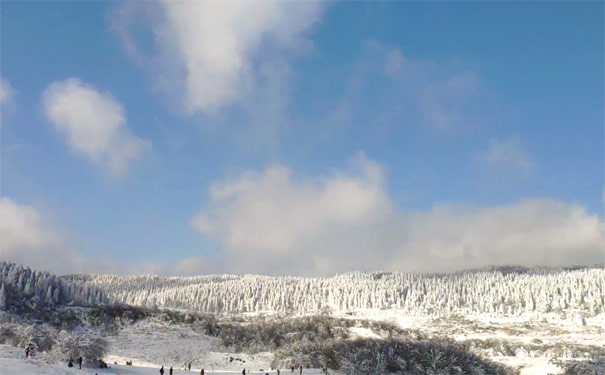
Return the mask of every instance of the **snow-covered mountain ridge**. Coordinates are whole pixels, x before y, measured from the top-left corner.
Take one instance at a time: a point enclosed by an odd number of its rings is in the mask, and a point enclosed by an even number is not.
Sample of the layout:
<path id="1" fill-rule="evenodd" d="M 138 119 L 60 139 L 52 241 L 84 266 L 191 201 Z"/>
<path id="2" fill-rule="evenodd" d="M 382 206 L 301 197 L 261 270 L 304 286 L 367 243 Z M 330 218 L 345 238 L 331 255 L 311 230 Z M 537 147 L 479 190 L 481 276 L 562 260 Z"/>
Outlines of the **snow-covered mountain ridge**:
<path id="1" fill-rule="evenodd" d="M 325 312 L 344 312 L 362 309 L 397 310 L 406 315 L 428 316 L 471 315 L 488 313 L 506 316 L 514 316 L 526 313 L 578 313 L 585 317 L 591 317 L 605 312 L 605 269 L 600 267 L 573 269 L 539 269 L 509 268 L 432 275 L 408 273 L 349 273 L 326 278 L 217 275 L 181 277 L 95 275 L 77 275 L 57 276 L 44 272 L 34 271 L 12 263 L 0 262 L 0 288 L 14 288 L 28 295 L 36 295 L 38 299 L 60 303 L 74 302 L 91 304 L 121 303 L 136 306 L 185 309 L 213 313 L 245 313 L 266 312 L 296 314 L 313 314 Z"/>
<path id="2" fill-rule="evenodd" d="M 408 273 L 349 273 L 327 278 L 275 277 L 248 275 L 241 276 L 221 275 L 190 277 L 121 276 L 96 275 L 80 277 L 82 287 L 101 290 L 108 300 L 137 306 L 178 308 L 217 313 L 238 313 L 268 311 L 279 313 L 308 314 L 322 312 L 340 312 L 361 309 L 396 309 L 407 315 L 446 316 L 453 314 L 470 314 L 493 313 L 505 315 L 516 315 L 528 312 L 544 313 L 562 311 L 577 311 L 590 317 L 605 311 L 605 268 L 587 268 L 572 270 L 532 270 L 506 269 L 437 275 L 428 275 Z"/>
<path id="3" fill-rule="evenodd" d="M 601 267 L 574 269 L 535 269 L 509 268 L 431 275 L 408 273 L 349 273 L 327 278 L 214 275 L 190 277 L 130 276 L 102 275 L 73 275 L 56 277 L 46 273 L 33 271 L 8 263 L 0 263 L 0 282 L 31 291 L 38 290 L 43 298 L 84 301 L 90 304 L 121 303 L 137 306 L 186 309 L 214 313 L 245 313 L 267 311 L 276 313 L 311 314 L 326 312 L 344 312 L 362 309 L 399 310 L 402 314 L 424 316 L 447 316 L 456 314 L 471 315 L 489 313 L 506 316 L 514 316 L 526 313 L 578 313 L 588 318 L 605 312 L 605 269 Z M 53 290 L 53 282 L 59 285 Z"/>

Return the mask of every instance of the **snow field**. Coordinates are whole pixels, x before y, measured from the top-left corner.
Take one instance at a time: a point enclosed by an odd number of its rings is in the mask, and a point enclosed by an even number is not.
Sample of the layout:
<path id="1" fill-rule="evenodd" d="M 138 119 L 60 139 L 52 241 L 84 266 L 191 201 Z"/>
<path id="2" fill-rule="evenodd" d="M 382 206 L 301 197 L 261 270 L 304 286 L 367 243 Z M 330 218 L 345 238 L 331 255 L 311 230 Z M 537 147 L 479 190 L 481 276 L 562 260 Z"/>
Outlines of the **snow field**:
<path id="1" fill-rule="evenodd" d="M 144 375 L 159 374 L 159 370 L 160 366 L 136 366 L 136 360 L 133 366 L 109 364 L 111 368 L 105 369 L 90 368 L 84 367 L 80 370 L 76 367 L 72 368 L 68 368 L 66 363 L 56 364 L 50 364 L 38 359 L 25 359 L 22 349 L 6 345 L 0 345 L 0 375 L 92 375 L 96 374 L 127 375 Z M 242 370 L 234 371 L 211 370 L 205 367 L 205 374 L 210 375 L 240 375 Z M 192 367 L 191 371 L 184 370 L 173 365 L 174 375 L 194 375 L 200 373 L 200 369 Z M 251 368 L 246 374 L 255 375 L 262 375 L 268 373 L 272 375 L 277 375 L 276 370 L 268 371 L 257 371 Z M 320 375 L 320 369 L 304 369 L 303 375 Z M 282 370 L 280 374 L 287 375 L 292 374 L 289 370 Z M 164 365 L 165 375 L 169 374 L 168 369 L 171 367 Z M 299 375 L 298 369 L 293 374 Z"/>

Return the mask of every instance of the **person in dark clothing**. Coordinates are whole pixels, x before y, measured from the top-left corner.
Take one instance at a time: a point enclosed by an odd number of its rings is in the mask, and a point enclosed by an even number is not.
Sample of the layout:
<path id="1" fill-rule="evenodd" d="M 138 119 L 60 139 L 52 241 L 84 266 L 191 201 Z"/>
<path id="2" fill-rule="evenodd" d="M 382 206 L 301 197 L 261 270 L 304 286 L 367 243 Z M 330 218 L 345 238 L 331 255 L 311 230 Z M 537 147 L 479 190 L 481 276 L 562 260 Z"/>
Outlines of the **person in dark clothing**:
<path id="1" fill-rule="evenodd" d="M 73 361 L 71 358 L 68 363 L 68 366 L 69 368 L 73 367 Z"/>
<path id="2" fill-rule="evenodd" d="M 83 358 L 80 356 L 77 361 L 79 365 L 79 369 L 83 368 L 82 367 Z"/>
<path id="3" fill-rule="evenodd" d="M 205 370 L 202 368 L 200 372 L 200 375 L 205 375 Z"/>
<path id="4" fill-rule="evenodd" d="M 30 349 L 29 346 L 28 346 L 25 351 L 26 356 L 26 360 L 28 358 L 30 353 Z"/>
<path id="5" fill-rule="evenodd" d="M 277 375 L 280 375 L 280 369 L 277 369 Z"/>
<path id="6" fill-rule="evenodd" d="M 301 364 L 300 369 L 300 374 L 302 375 L 303 370 L 303 366 Z"/>
<path id="7" fill-rule="evenodd" d="M 164 375 L 164 370 L 163 366 L 162 366 L 159 371 L 160 373 L 160 375 Z"/>
<path id="8" fill-rule="evenodd" d="M 245 368 L 242 372 L 242 375 L 246 375 L 246 371 Z"/>
<path id="9" fill-rule="evenodd" d="M 173 370 L 172 365 L 169 370 L 169 374 L 172 375 L 173 375 Z"/>
<path id="10" fill-rule="evenodd" d="M 192 370 L 191 369 L 191 363 L 192 362 L 188 363 L 188 371 Z"/>

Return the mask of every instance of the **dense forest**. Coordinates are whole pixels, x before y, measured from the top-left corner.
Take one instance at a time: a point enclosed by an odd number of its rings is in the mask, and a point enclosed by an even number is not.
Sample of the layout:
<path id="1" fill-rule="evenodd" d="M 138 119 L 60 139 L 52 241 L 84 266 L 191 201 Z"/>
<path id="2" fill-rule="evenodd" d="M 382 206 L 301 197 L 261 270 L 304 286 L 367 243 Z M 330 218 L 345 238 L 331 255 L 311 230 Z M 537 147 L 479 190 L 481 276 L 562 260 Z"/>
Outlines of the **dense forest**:
<path id="1" fill-rule="evenodd" d="M 277 313 L 312 314 L 330 312 L 343 312 L 361 309 L 395 309 L 409 315 L 430 316 L 446 316 L 454 314 L 484 314 L 518 315 L 526 313 L 577 312 L 585 316 L 592 316 L 605 312 L 605 268 L 551 269 L 532 269 L 505 267 L 448 274 L 383 273 L 349 273 L 327 278 L 275 277 L 252 275 L 216 275 L 189 277 L 127 276 L 101 275 L 76 275 L 58 276 L 45 272 L 35 271 L 12 263 L 0 262 L 0 308 L 6 307 L 7 290 L 17 290 L 37 300 L 53 303 L 73 303 L 93 305 L 117 303 L 152 308 L 177 308 L 209 313 L 234 313 L 267 311 Z"/>

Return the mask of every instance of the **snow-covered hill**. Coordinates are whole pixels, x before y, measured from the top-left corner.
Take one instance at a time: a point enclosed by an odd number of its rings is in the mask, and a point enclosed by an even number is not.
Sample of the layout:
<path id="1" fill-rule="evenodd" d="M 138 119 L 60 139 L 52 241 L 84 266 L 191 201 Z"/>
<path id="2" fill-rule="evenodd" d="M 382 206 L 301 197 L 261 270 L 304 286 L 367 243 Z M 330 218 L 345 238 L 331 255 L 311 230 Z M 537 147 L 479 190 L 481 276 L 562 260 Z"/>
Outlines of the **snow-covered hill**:
<path id="1" fill-rule="evenodd" d="M 191 277 L 126 276 L 104 275 L 77 275 L 59 276 L 0 261 L 0 309 L 5 308 L 11 291 L 35 301 L 56 304 L 74 303 L 94 305 L 110 303 L 121 303 L 135 306 L 185 309 L 213 313 L 254 313 L 263 312 L 297 314 L 313 314 L 329 312 L 344 313 L 361 309 L 396 310 L 405 315 L 432 316 L 495 314 L 502 316 L 516 316 L 524 314 L 555 313 L 582 318 L 592 317 L 605 312 L 605 268 L 547 269 L 501 268 L 490 270 L 431 275 L 407 273 L 349 273 L 327 278 L 273 277 L 254 275 L 214 275 Z"/>
<path id="2" fill-rule="evenodd" d="M 267 312 L 297 314 L 314 314 L 324 312 L 344 312 L 362 309 L 394 309 L 406 315 L 425 316 L 448 316 L 454 314 L 498 314 L 504 316 L 513 316 L 526 313 L 546 313 L 555 312 L 567 314 L 578 313 L 586 318 L 605 312 L 605 268 L 565 270 L 502 268 L 496 270 L 465 272 L 440 275 L 429 275 L 406 273 L 350 273 L 327 278 L 314 278 L 218 275 L 190 277 L 124 276 L 101 275 L 69 277 L 72 283 L 77 283 L 87 290 L 101 291 L 103 297 L 110 301 L 139 306 L 176 308 L 215 313 L 234 313 Z"/>
<path id="3" fill-rule="evenodd" d="M 437 275 L 394 273 L 352 273 L 326 278 L 313 278 L 218 275 L 187 277 L 84 275 L 59 276 L 0 261 L 0 342 L 23 347 L 33 343 L 40 355 L 40 360 L 23 361 L 23 350 L 0 346 L 0 374 L 69 374 L 77 372 L 53 361 L 67 359 L 70 340 L 85 336 L 103 341 L 107 346 L 102 357 L 109 363 L 131 360 L 141 367 L 115 366 L 109 370 L 94 369 L 94 373 L 131 374 L 156 373 L 161 363 L 179 366 L 188 361 L 196 367 L 241 373 L 242 365 L 254 370 L 296 362 L 312 367 L 338 362 L 332 369 L 341 369 L 352 358 L 378 359 L 393 354 L 392 344 L 402 349 L 396 362 L 403 358 L 420 367 L 408 373 L 423 373 L 433 365 L 454 369 L 449 360 L 477 368 L 494 367 L 498 374 L 534 375 L 559 372 L 566 362 L 579 361 L 579 366 L 605 366 L 605 268 L 555 269 L 504 268 Z"/>

